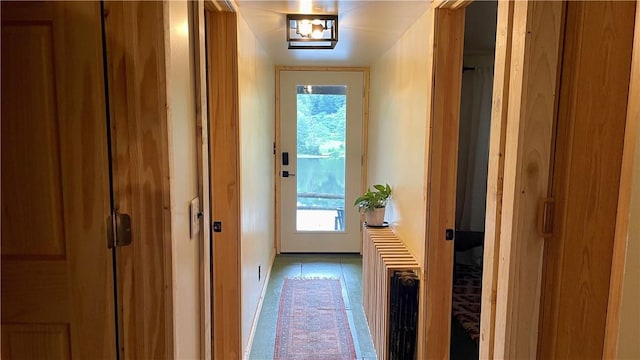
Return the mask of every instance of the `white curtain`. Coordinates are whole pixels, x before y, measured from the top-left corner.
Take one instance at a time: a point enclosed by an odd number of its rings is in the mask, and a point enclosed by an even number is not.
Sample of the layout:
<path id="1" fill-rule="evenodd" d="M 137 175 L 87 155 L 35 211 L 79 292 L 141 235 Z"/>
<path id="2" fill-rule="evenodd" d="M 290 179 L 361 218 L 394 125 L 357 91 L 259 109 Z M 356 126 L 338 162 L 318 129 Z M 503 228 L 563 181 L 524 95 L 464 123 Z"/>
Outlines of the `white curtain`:
<path id="1" fill-rule="evenodd" d="M 491 115 L 493 72 L 493 68 L 477 68 L 473 70 L 468 70 L 463 72 L 460 123 L 458 165 L 456 220 L 456 226 L 457 230 L 478 231 L 484 231 L 488 158 L 489 139 Z"/>

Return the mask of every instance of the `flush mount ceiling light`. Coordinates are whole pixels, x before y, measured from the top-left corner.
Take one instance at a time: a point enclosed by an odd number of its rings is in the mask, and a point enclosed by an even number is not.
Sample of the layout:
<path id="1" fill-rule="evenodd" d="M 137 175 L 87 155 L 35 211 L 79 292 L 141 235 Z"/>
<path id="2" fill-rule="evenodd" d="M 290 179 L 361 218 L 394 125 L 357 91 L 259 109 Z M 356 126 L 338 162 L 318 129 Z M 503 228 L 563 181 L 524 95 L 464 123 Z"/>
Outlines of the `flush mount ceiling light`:
<path id="1" fill-rule="evenodd" d="M 315 15 L 287 14 L 287 40 L 289 49 L 333 49 L 337 43 L 338 39 L 338 15 Z"/>

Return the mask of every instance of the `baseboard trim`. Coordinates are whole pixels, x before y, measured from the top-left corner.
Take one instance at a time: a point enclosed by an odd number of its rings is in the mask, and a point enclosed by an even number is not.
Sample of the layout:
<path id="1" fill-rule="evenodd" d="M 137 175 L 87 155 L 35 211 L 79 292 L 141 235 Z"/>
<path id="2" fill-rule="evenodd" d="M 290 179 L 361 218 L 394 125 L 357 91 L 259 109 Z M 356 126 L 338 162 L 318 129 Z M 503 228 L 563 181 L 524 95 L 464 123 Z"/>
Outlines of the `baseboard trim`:
<path id="1" fill-rule="evenodd" d="M 261 312 L 263 303 L 266 293 L 272 269 L 276 254 L 275 247 L 271 254 L 269 266 L 265 277 L 256 311 L 253 319 L 251 328 L 248 340 L 246 349 L 243 353 L 243 360 L 248 360 L 250 355 L 257 326 L 258 322 Z"/>

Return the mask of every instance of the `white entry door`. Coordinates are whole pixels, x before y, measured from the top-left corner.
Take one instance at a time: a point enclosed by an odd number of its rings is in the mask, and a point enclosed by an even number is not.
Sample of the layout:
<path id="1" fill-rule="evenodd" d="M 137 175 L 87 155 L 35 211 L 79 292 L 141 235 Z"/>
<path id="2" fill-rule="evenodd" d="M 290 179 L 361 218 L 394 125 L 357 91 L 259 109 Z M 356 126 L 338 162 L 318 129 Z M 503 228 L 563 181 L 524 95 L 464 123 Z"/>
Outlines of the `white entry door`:
<path id="1" fill-rule="evenodd" d="M 281 252 L 360 252 L 361 247 L 360 216 L 353 203 L 361 191 L 363 145 L 362 147 L 364 78 L 362 72 L 298 71 L 280 71 L 280 153 L 281 170 L 279 177 L 281 192 L 280 197 Z"/>

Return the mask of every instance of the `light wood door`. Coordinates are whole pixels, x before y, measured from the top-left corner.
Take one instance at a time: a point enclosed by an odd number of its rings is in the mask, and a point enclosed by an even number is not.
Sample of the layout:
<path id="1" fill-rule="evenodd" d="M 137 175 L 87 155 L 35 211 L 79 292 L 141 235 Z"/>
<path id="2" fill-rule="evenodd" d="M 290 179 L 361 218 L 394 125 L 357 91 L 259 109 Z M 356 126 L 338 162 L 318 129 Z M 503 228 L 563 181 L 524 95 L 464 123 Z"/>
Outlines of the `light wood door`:
<path id="1" fill-rule="evenodd" d="M 100 3 L 96 2 L 66 2 L 12 3 L 2 2 L 1 94 L 2 206 L 1 281 L 2 359 L 83 359 L 114 358 L 116 352 L 114 322 L 112 252 L 107 248 L 106 225 L 110 209 L 105 104 L 103 74 Z"/>
<path id="2" fill-rule="evenodd" d="M 280 229 L 281 252 L 361 252 L 360 216 L 353 204 L 361 192 L 363 150 L 362 145 L 363 121 L 364 76 L 362 72 L 301 71 L 280 71 L 279 99 L 281 112 L 280 127 L 281 171 L 279 175 L 280 187 Z"/>
<path id="3" fill-rule="evenodd" d="M 164 24 L 163 2 L 155 1 L 106 1 L 104 7 L 111 137 L 114 208 L 131 216 L 132 226 L 132 244 L 116 248 L 120 356 L 124 358 L 145 359 L 167 358 L 173 351 L 173 320 L 171 316 L 171 228 L 169 194 L 168 142 L 165 77 Z"/>
<path id="4" fill-rule="evenodd" d="M 573 359 L 602 358 L 606 314 L 625 124 L 635 9 L 635 2 L 568 1 L 566 13 L 566 29 L 561 82 L 552 195 L 555 200 L 554 236 L 546 240 L 541 322 L 538 359 Z"/>

